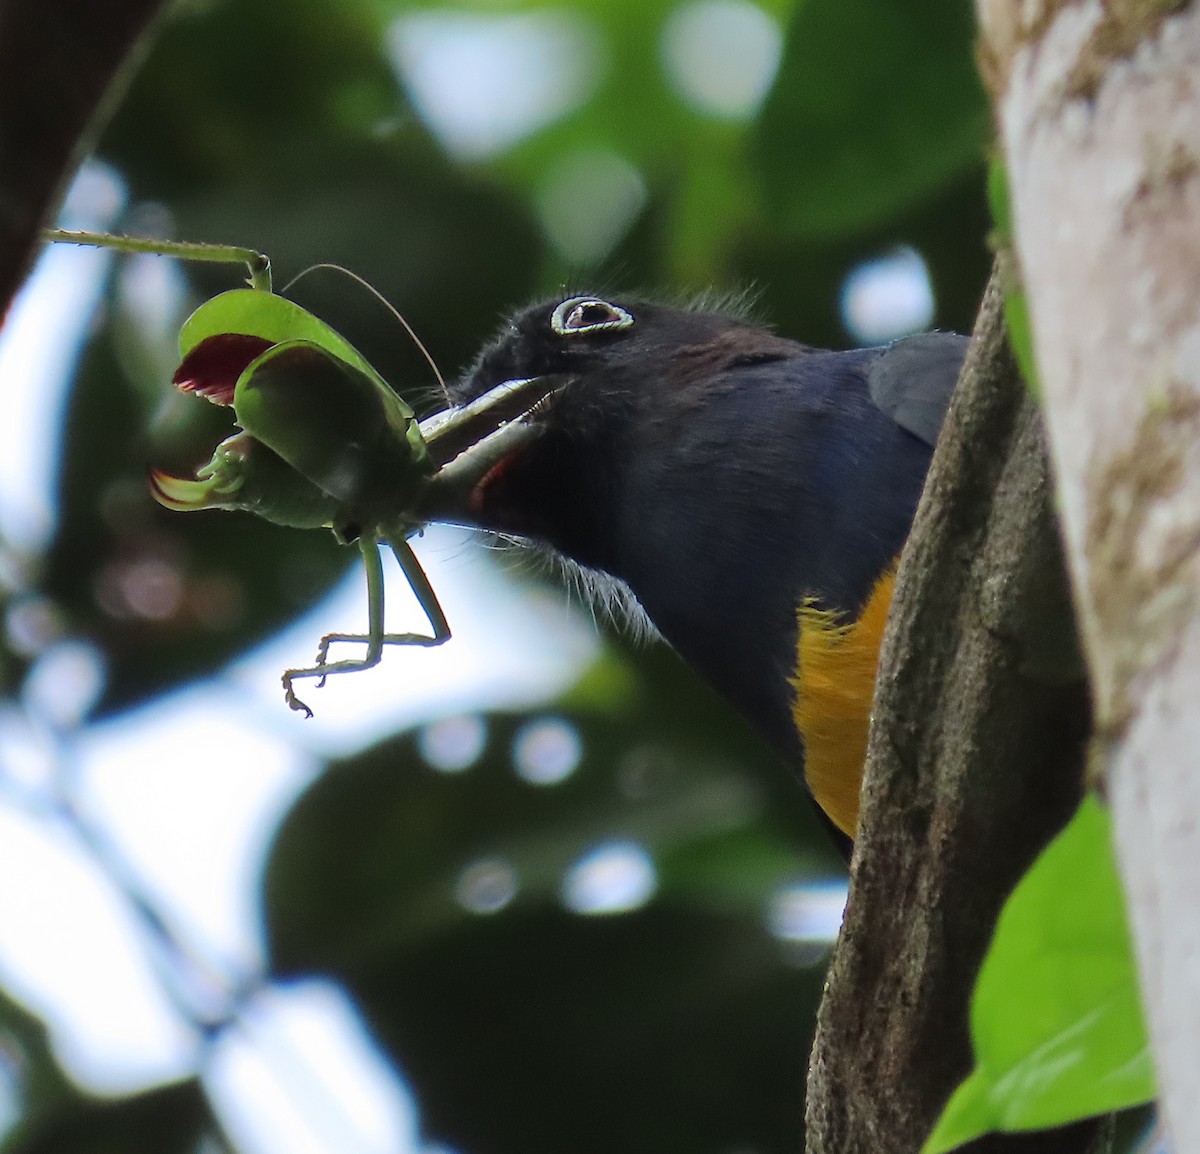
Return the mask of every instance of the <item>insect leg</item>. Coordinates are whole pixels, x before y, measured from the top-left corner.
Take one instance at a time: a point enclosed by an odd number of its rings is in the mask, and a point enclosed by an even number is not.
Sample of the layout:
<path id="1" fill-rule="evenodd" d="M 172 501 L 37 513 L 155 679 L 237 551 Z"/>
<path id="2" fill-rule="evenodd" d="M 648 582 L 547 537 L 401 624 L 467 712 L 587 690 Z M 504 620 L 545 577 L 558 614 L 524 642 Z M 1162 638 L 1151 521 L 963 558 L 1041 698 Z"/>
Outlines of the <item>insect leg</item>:
<path id="1" fill-rule="evenodd" d="M 297 678 L 320 677 L 318 687 L 323 685 L 328 674 L 360 671 L 373 667 L 380 659 L 383 641 L 383 613 L 384 607 L 382 566 L 377 541 L 372 536 L 364 536 L 358 541 L 366 572 L 368 596 L 368 633 L 363 635 L 330 634 L 322 638 L 316 666 L 287 670 L 282 676 L 286 702 L 291 709 L 304 712 L 309 718 L 313 711 L 295 695 L 293 683 Z M 366 642 L 367 649 L 362 658 L 327 663 L 325 658 L 331 641 L 342 639 Z"/>
<path id="2" fill-rule="evenodd" d="M 103 233 L 54 229 L 45 229 L 42 234 L 46 241 L 108 248 L 127 253 L 142 253 L 175 257 L 183 260 L 246 264 L 248 272 L 247 282 L 252 288 L 270 292 L 272 288 L 270 261 L 266 255 L 245 247 L 199 242 L 186 242 Z"/>
<path id="3" fill-rule="evenodd" d="M 430 623 L 432 634 L 408 633 L 384 633 L 384 592 L 382 566 L 376 539 L 365 535 L 359 542 L 366 570 L 368 593 L 368 634 L 327 634 L 320 641 L 316 664 L 308 668 L 289 670 L 282 676 L 286 699 L 290 708 L 312 715 L 312 710 L 295 696 L 293 680 L 303 677 L 317 677 L 319 689 L 329 674 L 361 671 L 378 664 L 384 644 L 431 646 L 440 645 L 450 637 L 450 629 L 432 586 L 407 542 L 388 542 Z M 362 658 L 328 663 L 327 658 L 330 645 L 335 642 L 354 642 L 366 644 L 367 648 Z"/>
<path id="4" fill-rule="evenodd" d="M 380 644 L 413 645 L 430 647 L 442 644 L 451 636 L 450 628 L 430 582 L 411 548 L 403 541 L 399 545 L 388 541 L 431 627 L 432 635 L 416 633 L 383 633 L 379 638 Z M 317 666 L 325 665 L 330 645 L 335 642 L 348 642 L 371 643 L 373 634 L 351 634 L 333 633 L 322 637 L 318 650 Z M 380 595 L 380 624 L 382 624 L 382 589 Z"/>
<path id="5" fill-rule="evenodd" d="M 432 629 L 432 636 L 421 638 L 419 642 L 401 641 L 395 643 L 440 645 L 450 638 L 451 631 L 435 592 L 415 554 L 406 541 L 388 541 L 390 546 L 414 594 Z M 397 637 L 410 637 L 414 635 L 385 635 L 385 642 L 393 643 Z"/>

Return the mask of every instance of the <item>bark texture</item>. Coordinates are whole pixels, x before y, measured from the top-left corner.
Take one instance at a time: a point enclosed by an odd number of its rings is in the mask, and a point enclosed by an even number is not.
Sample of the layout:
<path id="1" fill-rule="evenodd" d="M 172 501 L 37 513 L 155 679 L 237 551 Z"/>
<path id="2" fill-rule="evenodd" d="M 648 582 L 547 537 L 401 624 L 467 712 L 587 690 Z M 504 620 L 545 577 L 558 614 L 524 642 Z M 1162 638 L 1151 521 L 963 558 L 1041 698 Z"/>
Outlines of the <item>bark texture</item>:
<path id="1" fill-rule="evenodd" d="M 1026 4 L 1017 11 L 1007 0 L 980 0 L 979 8 L 1012 197 L 1016 249 L 1030 314 L 1071 564 L 1097 707 L 1096 773 L 1103 776 L 1114 811 L 1118 854 L 1127 890 L 1167 1121 L 1177 1150 L 1200 1150 L 1200 776 L 1196 765 L 1200 739 L 1200 9 L 1160 0 Z"/>
<path id="2" fill-rule="evenodd" d="M 808 1144 L 809 1154 L 915 1154 L 953 1088 L 971 1067 L 966 1006 L 1001 903 L 1035 855 L 1071 815 L 1080 795 L 1090 714 L 1055 517 L 1040 415 L 1019 377 L 1007 344 L 993 277 L 900 569 L 877 692 L 849 904 L 821 1008 L 809 1079 Z M 1088 1124 L 1065 1132 L 981 1140 L 973 1150 L 1068 1151 L 1087 1148 L 1095 1128 Z"/>
<path id="3" fill-rule="evenodd" d="M 4 0 L 0 7 L 0 318 L 25 275 L 38 232 L 59 197 L 62 186 L 86 152 L 93 131 L 116 96 L 114 83 L 163 0 Z"/>

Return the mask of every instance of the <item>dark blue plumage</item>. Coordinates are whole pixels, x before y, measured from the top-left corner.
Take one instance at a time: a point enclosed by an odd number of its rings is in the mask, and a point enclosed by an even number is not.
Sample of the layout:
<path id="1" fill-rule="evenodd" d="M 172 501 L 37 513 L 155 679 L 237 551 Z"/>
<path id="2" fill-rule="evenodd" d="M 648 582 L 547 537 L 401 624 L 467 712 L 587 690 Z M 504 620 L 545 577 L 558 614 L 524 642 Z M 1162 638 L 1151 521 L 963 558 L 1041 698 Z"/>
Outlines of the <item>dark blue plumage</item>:
<path id="1" fill-rule="evenodd" d="M 581 297 L 539 304 L 517 315 L 458 384 L 456 400 L 473 398 L 505 379 L 562 373 L 565 386 L 536 414 L 543 433 L 481 481 L 473 497 L 472 517 L 486 527 L 535 540 L 626 583 L 663 636 L 789 759 L 800 764 L 804 753 L 792 716 L 798 604 L 808 597 L 853 618 L 903 547 L 966 343 L 960 336 L 928 334 L 882 348 L 834 352 L 811 349 L 720 311 L 676 309 L 646 301 Z"/>

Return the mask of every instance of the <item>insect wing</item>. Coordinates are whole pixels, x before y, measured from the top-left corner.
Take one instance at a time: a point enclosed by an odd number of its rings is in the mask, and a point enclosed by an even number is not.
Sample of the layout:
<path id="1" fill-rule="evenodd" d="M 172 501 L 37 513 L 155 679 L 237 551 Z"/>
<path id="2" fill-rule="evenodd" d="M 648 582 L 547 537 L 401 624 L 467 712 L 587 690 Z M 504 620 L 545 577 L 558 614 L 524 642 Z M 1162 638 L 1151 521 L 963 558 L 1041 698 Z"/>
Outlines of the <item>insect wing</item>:
<path id="1" fill-rule="evenodd" d="M 335 330 L 302 307 L 284 297 L 251 289 L 234 289 L 219 294 L 198 307 L 182 325 L 179 338 L 180 359 L 185 358 L 207 339 L 230 334 L 258 337 L 271 344 L 294 340 L 304 340 L 320 347 L 332 356 L 353 366 L 387 388 L 381 377 L 353 346 Z"/>
<path id="2" fill-rule="evenodd" d="M 233 405 L 240 426 L 274 451 L 305 478 L 345 505 L 354 515 L 372 526 L 410 505 L 432 467 L 417 429 L 419 452 L 414 452 L 412 434 L 416 420 L 392 403 L 394 395 L 372 377 L 313 342 L 297 340 L 276 344 L 254 360 L 238 379 Z"/>

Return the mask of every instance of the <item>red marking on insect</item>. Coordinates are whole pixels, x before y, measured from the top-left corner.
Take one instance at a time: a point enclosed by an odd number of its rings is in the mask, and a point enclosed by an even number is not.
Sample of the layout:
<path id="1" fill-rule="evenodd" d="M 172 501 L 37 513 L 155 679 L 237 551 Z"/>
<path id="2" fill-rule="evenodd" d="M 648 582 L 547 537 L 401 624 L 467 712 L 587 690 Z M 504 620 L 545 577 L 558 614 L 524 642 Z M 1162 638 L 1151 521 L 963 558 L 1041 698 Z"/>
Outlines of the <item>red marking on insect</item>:
<path id="1" fill-rule="evenodd" d="M 272 342 L 258 336 L 231 333 L 215 335 L 205 339 L 187 354 L 173 375 L 172 382 L 181 392 L 198 394 L 216 405 L 227 406 L 232 405 L 237 381 L 246 368 L 260 355 L 272 346 Z"/>

